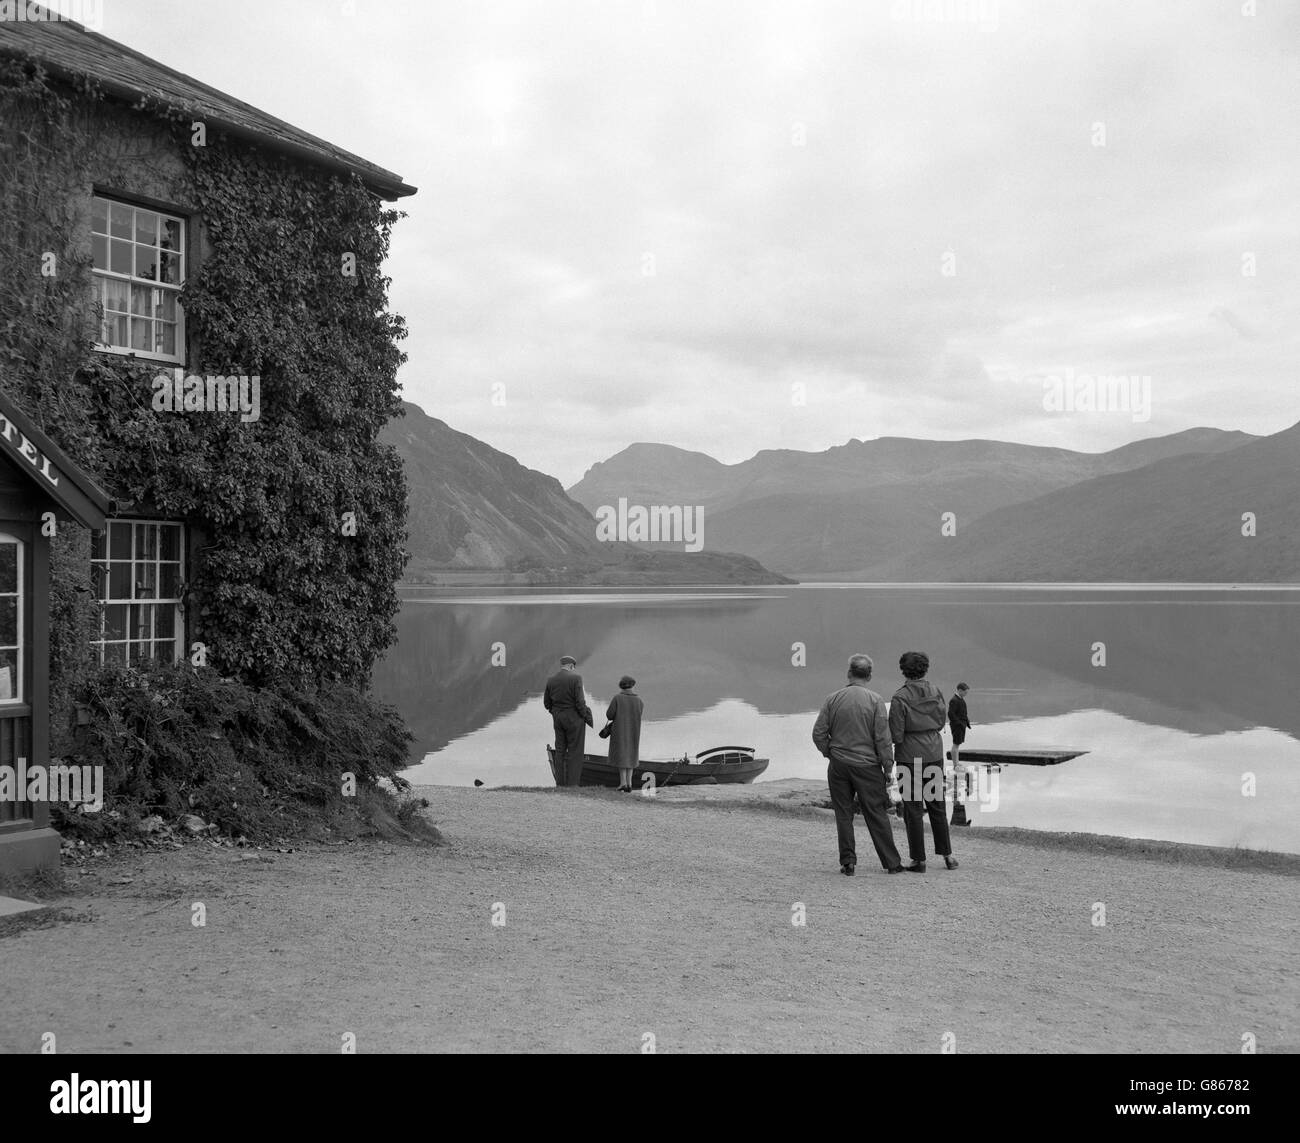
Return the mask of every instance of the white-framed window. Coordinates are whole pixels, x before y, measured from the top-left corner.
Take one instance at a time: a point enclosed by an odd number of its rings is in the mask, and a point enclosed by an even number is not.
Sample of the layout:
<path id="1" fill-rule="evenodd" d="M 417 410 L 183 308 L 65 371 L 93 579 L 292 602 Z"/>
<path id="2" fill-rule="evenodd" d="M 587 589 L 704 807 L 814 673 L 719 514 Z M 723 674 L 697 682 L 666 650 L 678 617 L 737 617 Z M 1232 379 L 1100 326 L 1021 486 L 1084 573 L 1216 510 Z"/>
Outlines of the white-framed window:
<path id="1" fill-rule="evenodd" d="M 184 218 L 94 195 L 92 213 L 92 236 L 95 300 L 102 308 L 98 348 L 151 359 L 184 363 L 184 318 L 179 296 L 186 274 Z"/>
<path id="2" fill-rule="evenodd" d="M 100 630 L 94 642 L 101 664 L 133 664 L 150 659 L 165 663 L 178 662 L 184 651 L 182 596 L 184 557 L 184 526 L 178 523 L 148 520 L 114 520 L 110 520 L 105 531 L 94 533 L 92 555 L 100 607 Z"/>
<path id="3" fill-rule="evenodd" d="M 24 565 L 24 544 L 8 533 L 0 533 L 0 705 L 23 703 L 24 656 L 25 652 L 23 637 L 24 599 L 23 569 Z"/>

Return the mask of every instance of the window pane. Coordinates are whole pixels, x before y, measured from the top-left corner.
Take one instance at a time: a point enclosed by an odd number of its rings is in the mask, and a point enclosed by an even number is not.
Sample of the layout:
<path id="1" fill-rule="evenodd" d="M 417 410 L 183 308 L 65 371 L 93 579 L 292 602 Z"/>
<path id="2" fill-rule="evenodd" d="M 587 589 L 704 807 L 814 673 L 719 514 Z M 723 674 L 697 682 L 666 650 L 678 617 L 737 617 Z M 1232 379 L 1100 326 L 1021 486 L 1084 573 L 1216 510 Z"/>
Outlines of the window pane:
<path id="1" fill-rule="evenodd" d="M 135 591 L 134 598 L 141 599 L 151 599 L 157 597 L 157 569 L 154 563 L 142 564 L 137 563 L 136 568 Z"/>
<path id="2" fill-rule="evenodd" d="M 112 643 L 104 645 L 104 662 L 107 664 L 121 664 L 125 662 L 125 644 L 121 643 Z"/>
<path id="3" fill-rule="evenodd" d="M 150 296 L 152 292 L 149 287 L 134 285 L 130 286 L 131 301 L 131 313 L 136 315 L 151 316 Z"/>
<path id="4" fill-rule="evenodd" d="M 131 524 L 126 522 L 110 522 L 109 526 L 110 542 L 110 558 L 115 560 L 122 559 L 129 559 L 131 555 Z"/>
<path id="5" fill-rule="evenodd" d="M 101 339 L 104 344 L 120 347 L 126 347 L 128 343 L 128 332 L 127 325 L 128 319 L 124 316 L 117 316 L 110 314 L 105 317 L 102 328 Z"/>
<path id="6" fill-rule="evenodd" d="M 180 222 L 176 220 L 167 219 L 163 220 L 160 246 L 165 250 L 179 251 L 181 243 L 180 236 Z"/>
<path id="7" fill-rule="evenodd" d="M 18 654 L 17 650 L 0 651 L 0 699 L 22 699 L 21 684 L 18 671 Z"/>
<path id="8" fill-rule="evenodd" d="M 116 238 L 129 238 L 131 234 L 133 209 L 131 207 L 116 203 L 110 203 L 110 233 Z"/>
<path id="9" fill-rule="evenodd" d="M 181 555 L 180 548 L 181 530 L 179 526 L 161 525 L 159 529 L 160 541 L 160 559 L 167 561 L 179 561 Z"/>
<path id="10" fill-rule="evenodd" d="M 135 277 L 152 281 L 157 279 L 157 262 L 158 256 L 157 251 L 141 246 L 135 246 Z"/>
<path id="11" fill-rule="evenodd" d="M 133 665 L 137 664 L 141 661 L 142 655 L 142 644 L 138 642 L 132 642 L 128 644 L 129 650 L 129 662 Z"/>
<path id="12" fill-rule="evenodd" d="M 17 646 L 18 640 L 19 599 L 15 596 L 0 597 L 0 647 Z"/>
<path id="13" fill-rule="evenodd" d="M 137 605 L 130 608 L 128 635 L 130 639 L 148 639 L 152 638 L 151 621 L 152 606 L 144 605 Z"/>
<path id="14" fill-rule="evenodd" d="M 157 245 L 157 239 L 159 216 L 151 211 L 137 210 L 135 217 L 135 241 L 151 246 Z"/>
<path id="15" fill-rule="evenodd" d="M 164 253 L 159 256 L 162 258 L 159 280 L 166 283 L 180 284 L 180 254 Z"/>
<path id="16" fill-rule="evenodd" d="M 93 265 L 95 269 L 108 269 L 108 238 L 96 234 L 92 239 L 93 259 Z"/>
<path id="17" fill-rule="evenodd" d="M 127 613 L 128 609 L 126 605 L 106 605 L 103 610 L 104 616 L 104 638 L 119 640 L 126 638 Z"/>
<path id="18" fill-rule="evenodd" d="M 0 592 L 16 592 L 18 588 L 18 568 L 17 559 L 18 545 L 11 542 L 0 543 Z"/>
<path id="19" fill-rule="evenodd" d="M 160 576 L 158 590 L 159 597 L 166 599 L 175 599 L 179 597 L 180 581 L 180 564 L 164 563 L 159 566 Z"/>
<path id="20" fill-rule="evenodd" d="M 169 322 L 176 322 L 177 312 L 176 300 L 177 296 L 176 292 L 171 290 L 156 290 L 155 304 L 159 307 L 154 316 L 159 317 Z"/>
<path id="21" fill-rule="evenodd" d="M 110 563 L 109 586 L 109 598 L 117 600 L 128 600 L 132 598 L 131 589 L 131 564 L 126 562 Z"/>
<path id="22" fill-rule="evenodd" d="M 155 524 L 136 524 L 136 548 L 135 555 L 137 559 L 156 559 L 158 555 L 158 538 L 159 526 Z"/>
<path id="23" fill-rule="evenodd" d="M 152 351 L 152 345 L 150 340 L 151 332 L 151 323 L 146 319 L 132 318 L 131 323 L 131 336 L 130 347 L 137 350 Z"/>
<path id="24" fill-rule="evenodd" d="M 155 322 L 158 338 L 156 351 L 165 354 L 176 355 L 176 327 L 173 323 Z"/>
<path id="25" fill-rule="evenodd" d="M 117 279 L 101 278 L 102 294 L 105 309 L 111 311 L 126 312 L 128 307 L 129 287 L 127 283 Z"/>
<path id="26" fill-rule="evenodd" d="M 132 255 L 133 247 L 131 243 L 125 241 L 113 240 L 111 246 L 109 267 L 113 272 L 128 275 L 132 274 Z"/>
<path id="27" fill-rule="evenodd" d="M 106 234 L 108 230 L 107 222 L 108 212 L 108 203 L 104 198 L 94 197 L 92 204 L 92 232 L 99 234 Z"/>
<path id="28" fill-rule="evenodd" d="M 155 620 L 155 637 L 170 640 L 174 638 L 176 629 L 176 608 L 172 606 L 159 606 L 156 611 Z"/>

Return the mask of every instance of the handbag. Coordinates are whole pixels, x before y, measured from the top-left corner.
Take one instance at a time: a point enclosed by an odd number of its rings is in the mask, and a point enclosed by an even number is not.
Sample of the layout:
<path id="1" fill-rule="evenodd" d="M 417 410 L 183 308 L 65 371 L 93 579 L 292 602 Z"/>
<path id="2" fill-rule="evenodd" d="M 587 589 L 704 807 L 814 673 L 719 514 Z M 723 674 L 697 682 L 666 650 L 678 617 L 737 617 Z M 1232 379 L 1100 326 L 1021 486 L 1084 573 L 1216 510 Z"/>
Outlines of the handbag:
<path id="1" fill-rule="evenodd" d="M 612 721 L 608 721 L 599 733 L 599 737 L 603 739 L 609 738 L 612 731 L 613 723 Z"/>

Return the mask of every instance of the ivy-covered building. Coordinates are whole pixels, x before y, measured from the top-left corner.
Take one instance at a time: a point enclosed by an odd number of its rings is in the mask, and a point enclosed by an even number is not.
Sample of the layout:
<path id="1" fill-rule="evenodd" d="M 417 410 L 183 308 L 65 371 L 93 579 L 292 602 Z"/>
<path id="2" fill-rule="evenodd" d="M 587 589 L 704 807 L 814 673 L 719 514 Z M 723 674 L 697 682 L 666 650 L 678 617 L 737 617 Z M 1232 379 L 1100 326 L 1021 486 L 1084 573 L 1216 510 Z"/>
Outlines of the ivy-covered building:
<path id="1" fill-rule="evenodd" d="M 69 698 L 80 675 L 105 664 L 192 661 L 257 687 L 281 680 L 336 680 L 364 689 L 373 662 L 391 642 L 405 542 L 405 486 L 399 459 L 377 434 L 400 409 L 396 380 L 404 321 L 389 311 L 382 265 L 398 212 L 386 205 L 415 192 L 396 175 L 71 21 L 0 21 L 0 393 L 109 498 L 102 530 L 62 521 L 49 540 L 51 713 L 54 747 L 72 712 Z M 0 687 L 0 721 L 23 717 L 19 686 Z M 0 807 L 0 831 L 21 829 L 29 807 Z M 0 728 L 0 755 L 22 739 Z"/>

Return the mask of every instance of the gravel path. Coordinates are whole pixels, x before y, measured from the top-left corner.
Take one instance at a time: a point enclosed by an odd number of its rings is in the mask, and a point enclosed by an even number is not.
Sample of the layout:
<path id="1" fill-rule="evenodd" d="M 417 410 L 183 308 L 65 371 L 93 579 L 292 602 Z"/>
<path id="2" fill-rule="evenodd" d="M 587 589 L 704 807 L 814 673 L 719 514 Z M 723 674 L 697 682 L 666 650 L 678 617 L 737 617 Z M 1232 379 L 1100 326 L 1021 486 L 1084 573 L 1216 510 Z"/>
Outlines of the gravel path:
<path id="1" fill-rule="evenodd" d="M 1254 1034 L 1260 1052 L 1298 1048 L 1297 878 L 1283 874 L 1047 847 L 957 833 L 958 870 L 888 877 L 865 858 L 854 879 L 839 875 L 830 815 L 778 813 L 601 791 L 510 791 L 440 787 L 423 790 L 448 844 L 435 848 L 369 842 L 270 855 L 197 844 L 175 852 L 119 859 L 86 877 L 77 894 L 60 902 L 72 920 L 45 928 L 0 928 L 0 1051 L 36 1051 L 43 1033 L 55 1032 L 59 1051 L 339 1051 L 347 1033 L 360 1051 L 641 1051 L 651 1035 L 657 1051 L 824 1051 L 939 1052 L 950 1035 L 957 1051 L 1240 1051 L 1242 1034 Z M 196 901 L 206 908 L 206 925 L 191 924 Z M 1105 905 L 1105 926 L 1093 925 L 1097 902 Z M 859 855 L 871 850 L 859 821 Z"/>

